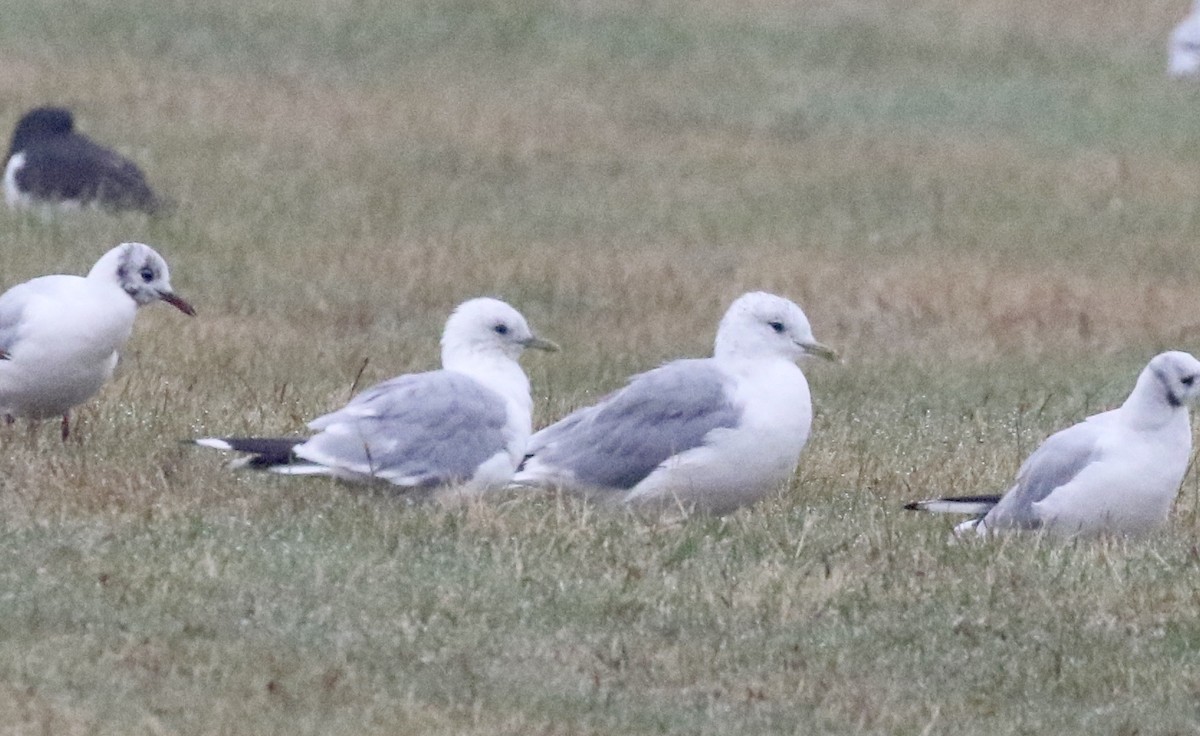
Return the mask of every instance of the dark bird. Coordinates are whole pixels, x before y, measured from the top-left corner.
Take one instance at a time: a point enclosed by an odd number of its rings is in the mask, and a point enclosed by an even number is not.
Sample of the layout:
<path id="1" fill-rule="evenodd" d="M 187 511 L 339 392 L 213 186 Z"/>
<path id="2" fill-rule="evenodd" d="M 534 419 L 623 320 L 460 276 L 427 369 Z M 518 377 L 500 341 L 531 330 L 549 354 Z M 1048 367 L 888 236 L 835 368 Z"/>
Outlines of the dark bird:
<path id="1" fill-rule="evenodd" d="M 40 107 L 27 112 L 16 124 L 7 158 L 3 180 L 5 199 L 10 207 L 21 209 L 45 207 L 56 209 L 75 209 L 96 205 L 110 211 L 131 210 L 153 214 L 162 211 L 166 203 L 150 187 L 142 171 L 130 160 L 75 131 L 72 113 L 64 108 Z"/>

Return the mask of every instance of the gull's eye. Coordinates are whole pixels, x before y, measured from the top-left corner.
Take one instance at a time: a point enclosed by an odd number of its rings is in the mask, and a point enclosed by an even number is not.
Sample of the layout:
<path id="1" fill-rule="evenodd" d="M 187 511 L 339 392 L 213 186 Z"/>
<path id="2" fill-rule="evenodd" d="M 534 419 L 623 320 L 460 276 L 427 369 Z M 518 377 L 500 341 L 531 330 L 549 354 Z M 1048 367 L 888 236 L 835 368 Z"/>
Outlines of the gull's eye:
<path id="1" fill-rule="evenodd" d="M 1180 381 L 1184 386 L 1192 386 L 1195 379 L 1195 375 L 1189 375 L 1181 378 Z"/>
<path id="2" fill-rule="evenodd" d="M 493 329 L 494 332 L 499 335 L 507 335 L 509 331 L 508 326 L 502 323 L 496 325 Z"/>
<path id="3" fill-rule="evenodd" d="M 773 331 L 778 334 L 782 334 L 785 329 L 784 323 L 777 321 L 771 321 L 767 323 Z"/>
<path id="4" fill-rule="evenodd" d="M 144 267 L 139 271 L 139 275 L 143 282 L 148 283 L 154 280 L 155 276 L 154 271 L 149 267 Z"/>

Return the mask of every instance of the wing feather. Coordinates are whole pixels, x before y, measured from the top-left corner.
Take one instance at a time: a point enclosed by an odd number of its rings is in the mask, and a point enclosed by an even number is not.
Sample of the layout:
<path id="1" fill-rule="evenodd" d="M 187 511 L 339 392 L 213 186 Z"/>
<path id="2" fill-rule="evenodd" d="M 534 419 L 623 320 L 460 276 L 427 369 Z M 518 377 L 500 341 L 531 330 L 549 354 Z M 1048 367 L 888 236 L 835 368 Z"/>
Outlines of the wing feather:
<path id="1" fill-rule="evenodd" d="M 633 377 L 626 387 L 606 397 L 595 405 L 577 411 L 534 435 L 530 442 L 529 458 L 536 458 L 540 466 L 566 472 L 582 485 L 593 488 L 631 489 L 670 457 L 701 445 L 713 429 L 735 427 L 741 412 L 730 400 L 728 377 L 707 360 L 681 360 Z"/>
<path id="2" fill-rule="evenodd" d="M 403 485 L 432 486 L 470 480 L 480 465 L 506 449 L 507 406 L 499 395 L 465 375 L 444 370 L 400 376 L 363 391 L 341 409 L 313 420 L 309 426 L 321 431 L 294 451 L 306 460 Z"/>

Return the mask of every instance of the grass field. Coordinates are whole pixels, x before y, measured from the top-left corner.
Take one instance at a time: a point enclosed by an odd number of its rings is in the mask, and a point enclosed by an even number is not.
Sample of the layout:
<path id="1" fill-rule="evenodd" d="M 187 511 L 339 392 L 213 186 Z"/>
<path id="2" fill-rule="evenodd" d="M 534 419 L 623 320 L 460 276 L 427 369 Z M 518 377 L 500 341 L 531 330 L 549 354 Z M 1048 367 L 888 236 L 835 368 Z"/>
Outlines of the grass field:
<path id="1" fill-rule="evenodd" d="M 0 461 L 0 732 L 26 734 L 1193 734 L 1200 731 L 1200 475 L 1189 473 L 1167 531 L 1153 540 L 1056 543 L 1034 537 L 948 546 L 949 520 L 902 513 L 902 502 L 938 493 L 1002 490 L 1023 457 L 1049 432 L 1124 399 L 1144 362 L 1162 349 L 1200 350 L 1200 88 L 1166 81 L 1164 41 L 1185 0 L 990 0 L 838 1 L 388 0 L 90 0 L 72 4 L 13 0 L 0 23 L 0 131 L 37 103 L 70 105 L 82 130 L 132 156 L 180 207 L 167 219 L 85 215 L 52 222 L 0 211 L 0 283 L 61 271 L 80 273 L 117 241 L 146 240 L 168 257 L 175 287 L 199 309 L 192 321 L 165 307 L 144 310 L 115 381 L 77 414 L 75 440 L 9 429 Z M 319 480 L 230 474 L 216 456 L 176 442 L 205 433 L 294 433 L 363 384 L 436 365 L 441 324 L 456 302 L 485 293 L 509 300 L 564 351 L 527 357 L 539 427 L 667 358 L 708 353 L 717 321 L 731 299 L 753 288 L 780 292 L 804 306 L 818 339 L 842 351 L 844 365 L 808 364 L 817 418 L 796 479 L 777 496 L 727 518 L 657 524 L 551 495 L 504 496 L 458 509 L 408 505 L 393 496 Z"/>

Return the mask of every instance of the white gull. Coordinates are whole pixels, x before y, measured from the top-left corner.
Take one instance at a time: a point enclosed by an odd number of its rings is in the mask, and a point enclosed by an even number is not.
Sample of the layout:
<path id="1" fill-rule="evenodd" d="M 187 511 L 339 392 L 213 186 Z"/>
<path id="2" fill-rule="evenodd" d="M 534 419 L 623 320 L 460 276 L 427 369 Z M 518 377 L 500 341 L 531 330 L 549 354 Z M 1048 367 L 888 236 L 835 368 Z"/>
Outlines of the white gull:
<path id="1" fill-rule="evenodd" d="M 451 485 L 468 494 L 507 484 L 523 455 L 531 430 L 531 399 L 529 382 L 517 360 L 525 348 L 556 350 L 556 345 L 535 336 L 520 312 L 500 300 L 479 297 L 460 304 L 447 321 L 442 338 L 442 370 L 398 376 L 359 393 L 347 405 L 308 423 L 318 433 L 308 438 L 202 438 L 194 441 L 201 446 L 251 453 L 234 465 L 293 475 L 329 475 L 356 483 L 380 480 L 402 487 L 430 489 Z"/>
<path id="2" fill-rule="evenodd" d="M 122 243 L 102 256 L 86 277 L 70 275 L 47 275 L 16 285 L 0 296 L 0 414 L 37 420 L 61 415 L 63 439 L 69 435 L 69 409 L 94 396 L 112 375 L 121 350 L 131 333 L 137 308 L 161 299 L 189 315 L 195 315 L 192 306 L 173 292 L 166 262 L 152 247 L 139 243 Z"/>
<path id="3" fill-rule="evenodd" d="M 1016 530 L 1041 530 L 1060 536 L 1103 534 L 1143 535 L 1163 527 L 1186 472 L 1191 454 L 1191 429 L 1187 405 L 1200 394 L 1200 362 L 1186 352 L 1172 351 L 1159 354 L 1142 370 L 1130 395 L 1120 407 L 1092 416 L 1047 438 L 1020 467 L 1014 484 L 1003 496 L 963 496 L 908 503 L 909 510 L 975 514 L 974 518 L 955 527 L 956 536 L 973 532 L 981 535 Z"/>
<path id="4" fill-rule="evenodd" d="M 808 383 L 794 361 L 809 354 L 832 359 L 835 353 L 815 340 L 804 312 L 790 300 L 763 292 L 751 292 L 736 299 L 720 322 L 712 358 L 677 360 L 631 378 L 626 387 L 534 434 L 525 460 L 514 479 L 515 484 L 565 489 L 597 499 L 645 508 L 694 510 L 721 515 L 752 503 L 783 484 L 791 476 L 810 432 L 812 409 Z"/>

